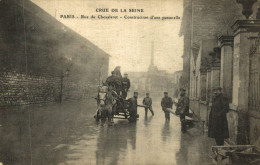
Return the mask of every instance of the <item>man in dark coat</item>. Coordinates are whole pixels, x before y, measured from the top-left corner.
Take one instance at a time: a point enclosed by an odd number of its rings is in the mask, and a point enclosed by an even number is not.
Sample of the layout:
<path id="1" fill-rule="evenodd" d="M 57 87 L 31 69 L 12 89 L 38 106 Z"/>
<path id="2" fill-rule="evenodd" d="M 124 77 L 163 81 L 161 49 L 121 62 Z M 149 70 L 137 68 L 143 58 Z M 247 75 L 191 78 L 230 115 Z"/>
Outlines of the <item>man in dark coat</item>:
<path id="1" fill-rule="evenodd" d="M 164 96 L 161 101 L 162 110 L 164 111 L 165 115 L 165 117 L 166 121 L 170 121 L 170 112 L 166 110 L 168 109 L 166 108 L 172 108 L 173 103 L 172 98 L 168 96 L 168 92 L 164 92 Z"/>
<path id="2" fill-rule="evenodd" d="M 111 76 L 107 77 L 106 82 L 105 83 L 110 86 L 114 86 L 115 74 L 115 73 L 113 70 L 111 73 Z"/>
<path id="3" fill-rule="evenodd" d="M 185 116 L 189 113 L 189 99 L 186 95 L 185 97 L 185 91 L 187 91 L 183 88 L 181 88 L 180 91 L 180 98 L 178 99 L 178 103 L 176 105 L 176 112 L 177 116 L 179 113 L 180 117 L 181 125 L 181 130 L 183 133 L 186 132 Z"/>
<path id="4" fill-rule="evenodd" d="M 209 117 L 209 121 L 208 136 L 212 138 L 215 138 L 216 142 L 216 144 L 220 146 L 223 145 L 224 145 L 224 139 L 230 138 L 229 137 L 228 123 L 226 115 L 229 110 L 229 105 L 228 100 L 227 98 L 223 96 L 221 87 L 219 87 L 214 89 L 214 96 L 212 104 L 212 108 Z"/>
<path id="5" fill-rule="evenodd" d="M 134 96 L 132 98 L 128 99 L 129 107 L 129 113 L 130 117 L 129 121 L 136 121 L 137 115 L 137 104 L 138 106 L 137 100 L 138 96 L 138 92 L 134 92 Z"/>
<path id="6" fill-rule="evenodd" d="M 154 117 L 154 112 L 152 108 L 152 99 L 153 98 L 149 97 L 149 93 L 146 93 L 146 96 L 143 100 L 143 105 L 146 105 L 148 107 L 145 107 L 145 116 L 147 116 L 148 110 L 148 108 Z"/>
<path id="7" fill-rule="evenodd" d="M 122 96 L 125 100 L 126 99 L 128 90 L 129 90 L 130 86 L 130 80 L 128 79 L 128 75 L 129 74 L 125 73 L 123 78 L 122 79 Z"/>
<path id="8" fill-rule="evenodd" d="M 119 96 L 120 93 L 121 85 L 121 80 L 116 76 L 114 71 L 111 72 L 112 75 L 107 78 L 105 83 L 109 86 L 113 88 L 113 90 L 115 90 Z"/>

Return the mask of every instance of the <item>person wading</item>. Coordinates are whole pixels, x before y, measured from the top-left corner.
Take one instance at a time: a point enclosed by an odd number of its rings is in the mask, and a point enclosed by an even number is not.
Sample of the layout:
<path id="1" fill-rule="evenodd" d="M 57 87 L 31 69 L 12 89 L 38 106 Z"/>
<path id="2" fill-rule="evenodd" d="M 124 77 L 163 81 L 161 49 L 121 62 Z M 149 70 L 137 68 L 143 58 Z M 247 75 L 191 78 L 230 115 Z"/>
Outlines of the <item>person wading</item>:
<path id="1" fill-rule="evenodd" d="M 148 110 L 149 109 L 153 116 L 154 114 L 154 112 L 152 108 L 152 98 L 150 98 L 149 93 L 146 93 L 146 96 L 143 100 L 143 105 L 148 106 L 146 107 L 145 108 L 145 116 L 147 116 Z"/>
<path id="2" fill-rule="evenodd" d="M 172 108 L 173 103 L 172 98 L 168 96 L 168 92 L 164 92 L 164 96 L 161 101 L 162 110 L 164 111 L 165 115 L 165 117 L 166 121 L 170 121 L 170 112 L 166 109 L 168 108 Z"/>
<path id="3" fill-rule="evenodd" d="M 138 92 L 134 92 L 134 96 L 133 97 L 128 99 L 129 107 L 129 113 L 130 117 L 129 121 L 136 121 L 137 117 L 137 107 L 138 103 L 137 102 L 138 96 Z"/>

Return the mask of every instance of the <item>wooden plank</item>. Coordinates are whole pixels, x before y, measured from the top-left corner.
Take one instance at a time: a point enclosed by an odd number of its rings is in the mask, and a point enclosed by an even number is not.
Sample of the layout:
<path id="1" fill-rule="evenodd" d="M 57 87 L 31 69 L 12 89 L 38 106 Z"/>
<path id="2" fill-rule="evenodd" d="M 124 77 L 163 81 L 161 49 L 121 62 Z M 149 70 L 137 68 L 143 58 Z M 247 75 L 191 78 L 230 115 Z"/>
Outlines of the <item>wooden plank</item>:
<path id="1" fill-rule="evenodd" d="M 236 152 L 228 152 L 226 153 L 233 154 L 237 154 L 235 155 L 244 157 L 246 156 L 249 157 L 255 157 L 260 158 L 260 154 L 254 153 L 250 153 Z"/>
<path id="2" fill-rule="evenodd" d="M 122 116 L 123 117 L 118 116 L 114 116 L 113 118 L 120 119 L 126 119 L 126 118 Z"/>
<path id="3" fill-rule="evenodd" d="M 185 120 L 187 120 L 195 122 L 204 122 L 202 121 L 194 120 L 194 119 L 188 116 L 185 116 Z M 166 108 L 166 110 L 175 115 L 178 116 L 180 115 L 176 115 L 177 114 L 173 111 L 174 110 L 170 108 Z"/>
<path id="4" fill-rule="evenodd" d="M 175 112 L 174 113 L 173 109 L 169 108 L 166 108 L 166 110 L 173 114 L 177 116 Z"/>
<path id="5" fill-rule="evenodd" d="M 251 147 L 256 148 L 256 146 L 254 145 L 231 145 L 227 146 L 212 146 L 212 150 L 213 148 L 218 149 L 222 149 L 235 148 L 247 148 Z"/>

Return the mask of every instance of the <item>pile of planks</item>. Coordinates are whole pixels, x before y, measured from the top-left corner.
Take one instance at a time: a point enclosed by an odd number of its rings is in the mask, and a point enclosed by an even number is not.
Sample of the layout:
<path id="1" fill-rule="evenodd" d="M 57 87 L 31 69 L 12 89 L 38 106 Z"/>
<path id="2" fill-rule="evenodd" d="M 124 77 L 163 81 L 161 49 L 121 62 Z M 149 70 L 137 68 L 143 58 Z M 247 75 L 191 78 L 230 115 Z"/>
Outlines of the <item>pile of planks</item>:
<path id="1" fill-rule="evenodd" d="M 256 146 L 252 145 L 231 145 L 229 146 L 212 146 L 212 150 L 214 157 L 213 162 L 214 164 L 223 165 L 260 165 L 260 153 Z"/>

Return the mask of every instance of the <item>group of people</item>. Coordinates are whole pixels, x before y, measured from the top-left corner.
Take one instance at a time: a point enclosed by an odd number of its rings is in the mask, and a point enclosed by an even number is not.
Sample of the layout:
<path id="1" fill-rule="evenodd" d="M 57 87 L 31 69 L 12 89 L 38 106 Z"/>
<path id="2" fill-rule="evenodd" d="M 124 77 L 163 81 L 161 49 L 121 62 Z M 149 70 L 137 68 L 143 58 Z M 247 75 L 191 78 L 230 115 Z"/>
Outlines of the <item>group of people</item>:
<path id="1" fill-rule="evenodd" d="M 175 104 L 176 108 L 175 114 L 178 115 L 179 115 L 181 123 L 181 130 L 183 133 L 186 132 L 185 116 L 187 116 L 189 112 L 189 100 L 187 96 L 185 94 L 186 90 L 183 88 L 181 88 L 180 91 L 180 96 L 177 103 L 173 101 L 171 97 L 168 96 L 168 92 L 164 92 L 164 97 L 161 102 L 162 110 L 164 111 L 165 115 L 165 117 L 166 121 L 170 121 L 170 111 L 166 109 L 169 108 L 173 109 L 172 108 L 172 105 Z"/>
<path id="2" fill-rule="evenodd" d="M 215 139 L 217 145 L 224 145 L 224 139 L 225 139 L 229 138 L 228 123 L 226 115 L 229 109 L 229 105 L 228 100 L 222 93 L 222 87 L 218 87 L 213 90 L 212 107 L 209 115 L 208 136 Z M 186 128 L 185 117 L 189 115 L 189 99 L 185 94 L 185 89 L 181 88 L 180 91 L 180 96 L 177 103 L 172 100 L 172 98 L 168 96 L 168 92 L 164 92 L 164 96 L 161 101 L 161 105 L 162 109 L 165 114 L 165 119 L 166 121 L 170 121 L 170 111 L 167 109 L 170 108 L 171 110 L 174 103 L 176 107 L 175 115 L 179 115 L 181 123 L 181 130 L 184 134 L 186 132 Z M 150 93 L 146 93 L 146 97 L 143 100 L 143 105 L 145 105 L 145 115 L 147 115 L 149 109 L 153 116 L 154 112 L 152 106 L 152 99 L 149 94 Z M 137 102 L 138 94 L 139 93 L 135 92 L 134 97 L 129 100 L 135 104 L 131 104 L 134 108 L 136 113 L 137 109 Z"/>
<path id="3" fill-rule="evenodd" d="M 172 105 L 175 104 L 176 108 L 175 114 L 178 115 L 179 115 L 181 123 L 181 130 L 183 133 L 186 132 L 185 116 L 187 116 L 189 112 L 189 100 L 187 96 L 185 94 L 186 90 L 183 88 L 181 88 L 180 91 L 180 96 L 177 103 L 173 101 L 171 97 L 168 96 L 168 92 L 164 92 L 164 97 L 161 102 L 162 110 L 164 111 L 165 115 L 165 117 L 166 121 L 170 121 L 170 111 L 166 109 L 169 108 L 173 109 L 172 108 Z"/>
<path id="4" fill-rule="evenodd" d="M 166 121 L 170 121 L 170 113 L 168 109 L 166 108 L 171 108 L 171 110 L 174 103 L 176 106 L 176 112 L 174 112 L 178 115 L 180 115 L 181 125 L 182 132 L 186 132 L 185 119 L 185 117 L 189 111 L 189 102 L 188 97 L 185 96 L 185 89 L 181 88 L 180 91 L 180 97 L 177 103 L 174 102 L 171 97 L 168 96 L 168 92 L 164 92 L 164 96 L 161 101 L 161 105 L 163 112 L 164 112 Z M 152 98 L 151 98 L 149 93 L 146 93 L 146 97 L 142 100 L 144 101 L 142 102 L 145 108 L 145 114 L 147 117 L 148 111 L 149 110 L 153 116 L 154 114 L 154 112 L 152 106 Z M 137 105 L 138 92 L 134 92 L 134 97 L 129 99 L 132 104 L 133 102 L 135 103 L 130 105 L 134 105 L 135 106 L 130 106 L 130 108 L 133 108 L 136 113 L 138 103 Z"/>
<path id="5" fill-rule="evenodd" d="M 115 90 L 117 94 L 122 96 L 125 100 L 126 99 L 128 90 L 129 90 L 130 86 L 130 80 L 128 78 L 128 74 L 126 73 L 124 73 L 124 77 L 122 77 L 121 72 L 121 68 L 122 67 L 118 66 L 111 72 L 111 76 L 109 76 L 106 80 L 105 84 L 112 87 L 113 89 L 114 90 Z"/>
<path id="6" fill-rule="evenodd" d="M 217 145 L 224 145 L 224 139 L 229 138 L 228 130 L 228 126 L 226 114 L 229 110 L 229 106 L 227 98 L 223 96 L 221 87 L 216 87 L 213 91 L 214 96 L 212 98 L 212 107 L 209 115 L 208 136 L 215 139 Z M 164 92 L 164 96 L 161 101 L 161 105 L 162 109 L 165 114 L 166 121 L 170 121 L 170 112 L 167 108 L 172 108 L 173 104 L 177 105 L 176 106 L 176 110 L 174 114 L 179 115 L 181 123 L 181 131 L 186 132 L 185 116 L 187 116 L 189 112 L 189 100 L 185 93 L 185 89 L 181 87 L 180 92 L 180 96 L 177 103 L 172 100 L 172 98 L 168 96 L 168 92 Z M 121 74 L 120 67 L 121 66 L 117 66 L 111 73 L 113 74 L 108 77 L 105 83 L 110 86 L 115 90 L 117 94 L 122 96 L 122 98 L 126 99 L 128 91 L 130 87 L 130 81 L 126 72 L 123 78 Z M 143 100 L 143 104 L 145 107 L 145 115 L 147 115 L 149 109 L 153 116 L 154 112 L 152 106 L 152 99 L 149 93 L 146 93 L 146 97 Z M 130 109 L 133 109 L 132 113 L 137 113 L 137 105 L 138 92 L 134 92 L 134 96 L 128 100 L 130 104 Z"/>

